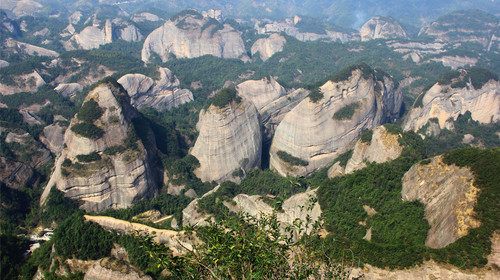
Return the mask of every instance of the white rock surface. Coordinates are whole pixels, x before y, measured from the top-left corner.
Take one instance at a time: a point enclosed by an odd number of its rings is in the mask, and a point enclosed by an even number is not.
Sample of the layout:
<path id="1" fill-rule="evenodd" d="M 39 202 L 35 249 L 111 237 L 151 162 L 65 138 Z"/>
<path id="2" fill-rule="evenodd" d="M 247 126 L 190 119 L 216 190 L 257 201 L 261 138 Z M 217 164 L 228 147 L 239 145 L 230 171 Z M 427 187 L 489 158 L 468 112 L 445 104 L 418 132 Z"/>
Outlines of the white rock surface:
<path id="1" fill-rule="evenodd" d="M 253 103 L 259 111 L 265 106 L 272 102 L 276 100 L 280 97 L 286 94 L 285 89 L 272 77 L 268 78 L 264 78 L 260 80 L 249 80 L 239 84 L 235 87 L 241 97 L 245 98 Z"/>
<path id="2" fill-rule="evenodd" d="M 278 33 L 273 33 L 267 38 L 263 38 L 259 39 L 252 45 L 251 50 L 252 58 L 255 54 L 259 53 L 260 58 L 265 61 L 271 57 L 276 53 L 282 51 L 286 42 L 286 39 Z"/>
<path id="3" fill-rule="evenodd" d="M 162 61 L 167 61 L 172 54 L 178 58 L 191 58 L 206 55 L 211 55 L 224 58 L 241 58 L 248 61 L 244 44 L 242 39 L 240 33 L 227 24 L 224 24 L 222 29 L 218 29 L 216 24 L 209 25 L 209 18 L 198 17 L 191 15 L 187 15 L 177 19 L 173 22 L 170 20 L 147 36 L 142 49 L 142 60 L 149 63 L 152 53 L 158 54 Z"/>
<path id="4" fill-rule="evenodd" d="M 364 79 L 361 70 L 355 69 L 347 80 L 334 83 L 330 81 L 320 87 L 324 97 L 316 103 L 312 102 L 309 97 L 305 99 L 289 112 L 278 126 L 271 147 L 270 167 L 283 175 L 306 175 L 329 164 L 339 155 L 353 145 L 355 140 L 364 129 L 371 129 L 396 116 L 399 112 L 402 100 L 402 95 L 394 90 L 394 84 L 390 78 L 386 77 L 381 81 L 377 81 L 372 77 Z M 359 105 L 350 120 L 338 120 L 332 117 L 337 111 L 355 102 Z M 308 162 L 308 166 L 292 166 L 280 159 L 277 155 L 277 151 L 282 151 Z M 379 92 L 375 92 L 376 84 Z"/>
<path id="5" fill-rule="evenodd" d="M 258 113 L 255 107 L 251 102 L 247 102 L 243 100 L 239 104 L 234 101 L 222 108 L 212 105 L 206 110 L 201 111 L 197 127 L 199 135 L 193 148 L 190 153 L 198 159 L 200 163 L 200 167 L 195 170 L 195 174 L 203 181 L 214 181 L 221 182 L 227 180 L 236 180 L 232 176 L 233 171 L 241 169 L 246 170 L 259 166 L 261 161 L 262 145 L 262 135 Z"/>
<path id="6" fill-rule="evenodd" d="M 83 90 L 83 86 L 77 83 L 61 83 L 63 84 L 59 84 L 54 90 L 65 97 L 67 97 L 69 98 L 73 96 L 78 92 L 82 91 Z"/>
<path id="7" fill-rule="evenodd" d="M 375 16 L 375 17 L 366 22 L 360 29 L 361 40 L 366 41 L 376 39 L 383 39 L 400 38 L 404 39 L 408 38 L 407 34 L 401 25 L 394 19 L 389 17 L 385 17 Z"/>

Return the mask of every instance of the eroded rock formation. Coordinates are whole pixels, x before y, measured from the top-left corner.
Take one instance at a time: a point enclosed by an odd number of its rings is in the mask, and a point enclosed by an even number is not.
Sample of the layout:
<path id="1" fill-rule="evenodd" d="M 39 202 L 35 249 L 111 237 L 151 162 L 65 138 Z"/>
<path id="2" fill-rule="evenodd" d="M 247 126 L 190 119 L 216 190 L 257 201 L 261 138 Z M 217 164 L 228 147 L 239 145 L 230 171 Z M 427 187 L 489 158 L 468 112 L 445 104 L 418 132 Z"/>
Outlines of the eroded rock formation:
<path id="1" fill-rule="evenodd" d="M 477 202 L 477 198 L 479 190 L 474 184 L 474 178 L 472 172 L 467 168 L 460 168 L 454 165 L 448 165 L 443 162 L 440 156 L 431 159 L 429 164 L 416 163 L 404 176 L 403 179 L 402 198 L 407 201 L 418 200 L 422 202 L 425 206 L 425 217 L 431 226 L 425 244 L 432 248 L 442 248 L 454 242 L 458 239 L 468 234 L 469 230 L 480 226 L 480 222 L 473 218 L 474 214 L 473 209 Z"/>
<path id="2" fill-rule="evenodd" d="M 57 160 L 49 182 L 42 196 L 41 203 L 43 203 L 51 189 L 54 185 L 68 197 L 72 199 L 80 199 L 83 203 L 82 208 L 91 211 L 101 211 L 107 208 L 122 208 L 130 206 L 133 201 L 150 196 L 154 194 L 159 180 L 154 167 L 151 163 L 155 150 L 154 143 L 143 143 L 138 137 L 132 123 L 132 119 L 137 117 L 137 112 L 130 104 L 129 98 L 125 91 L 116 83 L 106 82 L 93 89 L 86 98 L 84 104 L 95 102 L 103 113 L 95 119 L 84 121 L 82 109 L 71 122 L 64 136 L 65 147 Z M 80 129 L 75 128 L 80 125 Z M 87 128 L 93 126 L 97 128 Z M 90 135 L 85 135 L 93 131 Z"/>
<path id="3" fill-rule="evenodd" d="M 271 57 L 276 53 L 282 51 L 286 42 L 286 39 L 278 33 L 273 33 L 267 38 L 263 38 L 259 39 L 252 45 L 251 50 L 252 57 L 258 53 L 260 58 L 265 61 Z"/>
<path id="4" fill-rule="evenodd" d="M 405 39 L 408 38 L 407 34 L 403 28 L 394 18 L 388 17 L 375 16 L 375 17 L 366 22 L 360 29 L 361 40 L 366 41 L 376 39 L 382 39 L 401 38 Z"/>
<path id="5" fill-rule="evenodd" d="M 402 100 L 401 94 L 394 90 L 394 83 L 388 76 L 382 75 L 377 79 L 370 68 L 366 65 L 348 68 L 341 72 L 347 75 L 335 82 L 329 81 L 318 89 L 322 97 L 315 102 L 307 97 L 288 113 L 277 127 L 271 147 L 270 166 L 283 175 L 306 175 L 329 164 L 339 155 L 352 146 L 363 129 L 371 129 L 395 117 L 399 112 Z M 278 156 L 278 152 L 286 153 L 291 156 L 302 160 L 303 164 L 295 164 Z"/>

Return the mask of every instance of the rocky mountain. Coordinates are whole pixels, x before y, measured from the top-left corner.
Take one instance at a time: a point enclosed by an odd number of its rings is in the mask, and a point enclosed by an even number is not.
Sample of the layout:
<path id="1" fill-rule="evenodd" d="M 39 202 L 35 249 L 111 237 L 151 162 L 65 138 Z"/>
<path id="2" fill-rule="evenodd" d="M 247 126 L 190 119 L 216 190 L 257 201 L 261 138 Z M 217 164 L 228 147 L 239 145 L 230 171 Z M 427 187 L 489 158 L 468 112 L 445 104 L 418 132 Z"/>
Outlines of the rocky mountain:
<path id="1" fill-rule="evenodd" d="M 83 49 L 88 50 L 97 48 L 101 45 L 108 44 L 120 39 L 129 42 L 136 42 L 142 40 L 143 36 L 135 25 L 132 24 L 119 18 L 111 20 L 105 20 L 104 22 L 94 17 L 92 21 L 92 25 L 85 27 L 80 33 L 75 33 L 75 28 L 70 24 L 61 35 L 67 36 L 71 35 L 70 39 L 63 43 L 65 50 Z"/>
<path id="2" fill-rule="evenodd" d="M 248 80 L 244 82 L 237 85 L 236 90 L 238 91 L 238 95 L 252 102 L 259 111 L 264 107 L 270 103 L 274 101 L 280 97 L 286 94 L 285 89 L 272 77 L 264 78 L 260 80 Z"/>
<path id="3" fill-rule="evenodd" d="M 282 51 L 286 42 L 286 39 L 278 33 L 273 33 L 268 37 L 259 39 L 252 45 L 251 50 L 252 58 L 258 53 L 260 58 L 265 61 L 271 57 L 276 53 Z"/>
<path id="4" fill-rule="evenodd" d="M 270 166 L 283 175 L 305 175 L 325 166 L 350 147 L 364 129 L 371 129 L 395 117 L 399 112 L 402 102 L 402 95 L 394 89 L 394 84 L 391 78 L 379 72 L 374 71 L 366 65 L 362 64 L 347 68 L 341 71 L 330 80 L 312 93 L 289 112 L 278 126 L 271 145 Z"/>
<path id="5" fill-rule="evenodd" d="M 236 58 L 248 60 L 244 44 L 240 32 L 236 30 L 228 24 L 222 24 L 210 17 L 204 17 L 196 11 L 188 10 L 171 19 L 148 35 L 144 43 L 142 51 L 142 60 L 146 62 L 150 62 L 152 54 L 157 54 L 163 62 L 167 61 L 170 57 L 183 58 L 191 58 L 206 55 L 211 55 L 224 58 Z"/>
<path id="6" fill-rule="evenodd" d="M 421 94 L 408 114 L 403 126 L 404 130 L 410 130 L 417 131 L 431 120 L 437 122 L 440 128 L 445 128 L 452 129 L 452 124 L 451 120 L 456 120 L 459 114 L 464 114 L 469 110 L 473 119 L 482 123 L 490 123 L 500 120 L 500 86 L 497 75 L 484 69 L 477 68 L 473 68 L 468 70 L 459 70 L 450 72 L 442 76 L 439 81 L 432 86 L 429 90 Z"/>
<path id="7" fill-rule="evenodd" d="M 229 99 L 226 103 L 216 105 L 212 104 L 209 108 L 200 112 L 197 128 L 199 135 L 190 153 L 199 160 L 200 167 L 195 170 L 195 174 L 203 181 L 215 181 L 219 182 L 227 180 L 237 180 L 237 177 L 233 177 L 233 172 L 245 171 L 255 167 L 260 166 L 262 149 L 262 134 L 260 126 L 259 115 L 253 103 L 237 98 L 234 90 L 233 100 Z M 220 95 L 226 91 L 224 90 L 217 94 Z"/>
<path id="8" fill-rule="evenodd" d="M 499 18 L 491 14 L 478 10 L 467 10 L 465 11 L 457 11 L 442 16 L 421 29 L 418 35 L 420 37 L 434 37 L 436 41 L 452 44 L 468 42 L 468 43 L 473 42 L 478 43 L 485 48 L 491 48 L 491 45 L 498 47 L 497 39 L 500 26 L 500 22 Z"/>
<path id="9" fill-rule="evenodd" d="M 386 162 L 395 159 L 401 155 L 403 148 L 399 143 L 399 135 L 390 133 L 384 126 L 380 126 L 370 131 L 366 131 L 356 143 L 353 150 L 351 158 L 347 162 L 345 166 L 341 165 L 340 161 L 336 162 L 328 171 L 328 177 L 334 177 L 352 173 L 367 166 L 367 163 L 375 162 L 378 163 Z M 365 133 L 369 137 L 363 137 Z"/>
<path id="10" fill-rule="evenodd" d="M 137 115 L 136 110 L 130 106 L 129 97 L 120 85 L 115 82 L 109 81 L 101 84 L 91 91 L 85 99 L 84 103 L 75 118 L 71 120 L 70 127 L 64 135 L 64 148 L 57 160 L 49 182 L 42 196 L 42 204 L 54 185 L 68 197 L 83 201 L 81 207 L 88 211 L 101 211 L 108 208 L 122 208 L 130 206 L 133 201 L 153 195 L 159 182 L 155 173 L 155 168 L 152 162 L 155 151 L 154 143 L 145 143 L 139 140 L 132 122 Z"/>
<path id="11" fill-rule="evenodd" d="M 138 109 L 149 107 L 151 107 L 159 111 L 176 107 L 193 100 L 193 95 L 191 91 L 187 89 L 181 89 L 179 80 L 169 69 L 160 67 L 158 69 L 159 79 L 155 80 L 142 74 L 127 74 L 121 77 L 118 81 L 128 93 L 131 98 L 131 104 Z"/>
<path id="12" fill-rule="evenodd" d="M 364 41 L 376 39 L 385 39 L 398 38 L 407 39 L 408 35 L 402 26 L 394 19 L 390 17 L 386 17 L 376 16 L 368 21 L 361 27 L 359 31 L 361 36 L 361 40 Z"/>
<path id="13" fill-rule="evenodd" d="M 443 248 L 468 234 L 469 230 L 481 225 L 474 217 L 474 213 L 473 209 L 476 204 L 479 190 L 474 184 L 474 177 L 471 171 L 466 168 L 461 168 L 454 165 L 449 166 L 443 162 L 441 157 L 436 157 L 431 159 L 429 163 L 419 163 L 415 165 L 404 175 L 403 180 L 402 198 L 407 201 L 418 200 L 422 202 L 425 206 L 425 217 L 431 226 L 426 241 L 425 245 L 434 248 Z"/>

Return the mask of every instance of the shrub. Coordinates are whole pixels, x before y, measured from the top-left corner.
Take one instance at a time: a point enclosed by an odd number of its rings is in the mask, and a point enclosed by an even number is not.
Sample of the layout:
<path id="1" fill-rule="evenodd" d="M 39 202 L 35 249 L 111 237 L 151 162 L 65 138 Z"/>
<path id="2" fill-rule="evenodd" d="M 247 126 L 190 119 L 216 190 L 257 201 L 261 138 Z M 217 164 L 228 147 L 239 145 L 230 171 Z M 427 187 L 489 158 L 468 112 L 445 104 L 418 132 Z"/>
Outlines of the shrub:
<path id="1" fill-rule="evenodd" d="M 316 89 L 311 90 L 308 96 L 313 103 L 316 103 L 324 97 L 324 95 L 320 90 L 319 88 L 314 88 Z"/>
<path id="2" fill-rule="evenodd" d="M 460 72 L 456 70 L 454 70 L 445 73 L 439 77 L 440 78 L 436 81 L 441 85 L 448 85 L 452 83 L 452 79 L 458 78 L 460 76 Z"/>
<path id="3" fill-rule="evenodd" d="M 225 88 L 221 90 L 212 98 L 211 104 L 220 108 L 224 107 L 233 101 L 237 102 L 235 103 L 240 103 L 241 101 L 241 97 L 237 96 L 237 92 L 236 89 L 232 88 Z"/>
<path id="4" fill-rule="evenodd" d="M 338 82 L 348 80 L 351 76 L 353 71 L 358 70 L 358 69 L 362 71 L 363 77 L 364 79 L 368 79 L 373 72 L 373 70 L 365 63 L 359 63 L 361 64 L 357 64 L 346 67 L 341 70 L 334 75 L 330 80 L 333 82 Z"/>
<path id="5" fill-rule="evenodd" d="M 366 130 L 362 131 L 360 138 L 361 142 L 366 143 L 370 143 L 372 139 L 373 133 L 373 131 L 371 130 Z"/>
<path id="6" fill-rule="evenodd" d="M 125 150 L 125 147 L 124 147 L 120 145 L 117 145 L 106 148 L 103 152 L 104 154 L 109 155 L 114 155 L 121 152 Z"/>
<path id="7" fill-rule="evenodd" d="M 104 132 L 103 130 L 91 123 L 85 122 L 81 123 L 79 123 L 72 126 L 71 129 L 73 132 L 81 136 L 91 139 L 98 139 L 103 136 Z"/>
<path id="8" fill-rule="evenodd" d="M 96 120 L 102 116 L 103 112 L 102 108 L 99 107 L 97 102 L 92 99 L 90 99 L 90 100 L 84 103 L 78 113 L 77 116 L 78 119 L 85 122 L 92 122 Z"/>
<path id="9" fill-rule="evenodd" d="M 72 165 L 72 161 L 69 159 L 67 158 L 63 161 L 62 166 L 65 167 L 70 167 Z"/>
<path id="10" fill-rule="evenodd" d="M 347 164 L 347 163 L 352 156 L 353 151 L 352 149 L 340 155 L 334 160 L 333 164 L 336 164 L 334 163 L 339 162 L 339 165 L 345 168 Z"/>
<path id="11" fill-rule="evenodd" d="M 351 119 L 355 112 L 360 106 L 360 104 L 356 102 L 348 105 L 344 107 L 339 110 L 334 114 L 333 118 L 337 120 L 347 120 Z"/>
<path id="12" fill-rule="evenodd" d="M 481 89 L 484 85 L 484 84 L 493 79 L 493 80 L 498 81 L 498 75 L 486 69 L 474 67 L 469 69 L 468 70 L 468 74 L 471 80 L 472 84 L 475 89 Z"/>
<path id="13" fill-rule="evenodd" d="M 90 162 L 97 161 L 101 159 L 101 156 L 97 153 L 99 152 L 93 152 L 89 154 L 84 154 L 78 155 L 76 156 L 79 162 Z"/>
<path id="14" fill-rule="evenodd" d="M 293 156 L 288 153 L 284 151 L 278 151 L 277 154 L 280 159 L 294 166 L 308 166 L 309 163 L 306 161 L 297 157 Z"/>

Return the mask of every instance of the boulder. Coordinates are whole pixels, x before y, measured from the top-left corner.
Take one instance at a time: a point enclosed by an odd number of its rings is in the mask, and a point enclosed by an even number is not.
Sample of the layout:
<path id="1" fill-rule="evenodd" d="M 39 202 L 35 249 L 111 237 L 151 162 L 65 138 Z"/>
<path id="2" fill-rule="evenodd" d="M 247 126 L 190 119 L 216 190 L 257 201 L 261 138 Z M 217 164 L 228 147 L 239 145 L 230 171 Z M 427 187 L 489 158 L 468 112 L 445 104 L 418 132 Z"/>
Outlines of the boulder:
<path id="1" fill-rule="evenodd" d="M 271 57 L 276 53 L 282 51 L 286 42 L 286 39 L 278 33 L 272 33 L 269 37 L 265 38 L 260 38 L 252 45 L 251 50 L 252 57 L 258 53 L 260 58 L 265 61 Z"/>

